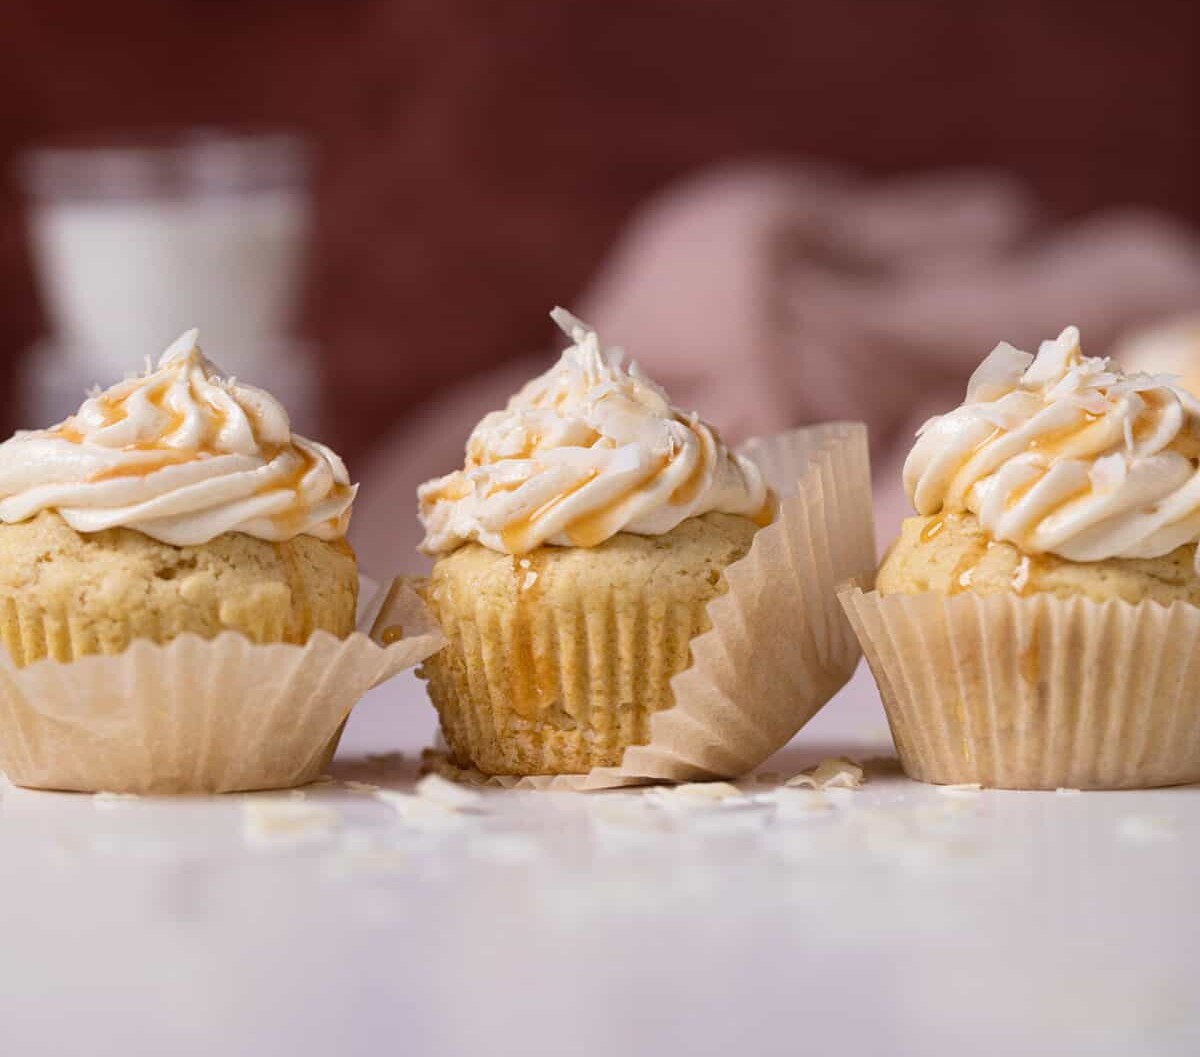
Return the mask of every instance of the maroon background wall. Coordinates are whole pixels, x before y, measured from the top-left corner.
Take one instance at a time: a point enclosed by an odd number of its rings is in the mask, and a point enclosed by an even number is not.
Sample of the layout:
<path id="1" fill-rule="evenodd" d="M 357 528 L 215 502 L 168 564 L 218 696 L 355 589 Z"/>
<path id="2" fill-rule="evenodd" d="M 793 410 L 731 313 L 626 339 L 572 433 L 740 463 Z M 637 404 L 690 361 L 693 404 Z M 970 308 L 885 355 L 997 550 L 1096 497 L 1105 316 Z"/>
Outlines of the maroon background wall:
<path id="1" fill-rule="evenodd" d="M 0 168 L 30 139 L 86 129 L 138 129 L 172 123 L 260 122 L 306 128 L 321 148 L 318 248 L 308 324 L 324 349 L 330 388 L 330 439 L 355 456 L 406 407 L 462 371 L 537 347 L 547 338 L 546 306 L 573 297 L 635 204 L 673 178 L 708 163 L 747 155 L 788 154 L 843 160 L 874 174 L 961 163 L 1001 166 L 1029 179 L 1053 210 L 1069 215 L 1111 203 L 1141 202 L 1200 220 L 1200 7 L 1168 0 L 1074 4 L 1025 1 L 965 4 L 932 0 L 658 0 L 574 2 L 547 0 L 105 0 L 104 4 L 8 0 L 0 17 Z M 7 185 L 0 196 L 0 373 L 40 330 L 16 193 Z"/>

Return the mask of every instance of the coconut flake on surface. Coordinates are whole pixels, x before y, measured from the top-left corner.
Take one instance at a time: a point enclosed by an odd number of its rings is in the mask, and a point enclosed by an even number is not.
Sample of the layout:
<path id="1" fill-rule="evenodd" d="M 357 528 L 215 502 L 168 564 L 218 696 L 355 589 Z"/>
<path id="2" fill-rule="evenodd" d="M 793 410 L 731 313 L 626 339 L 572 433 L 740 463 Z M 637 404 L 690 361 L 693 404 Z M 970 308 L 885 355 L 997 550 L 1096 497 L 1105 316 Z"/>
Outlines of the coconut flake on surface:
<path id="1" fill-rule="evenodd" d="M 809 788 L 818 790 L 835 789 L 858 789 L 862 787 L 864 779 L 863 767 L 847 759 L 838 757 L 823 760 L 815 767 L 794 776 L 785 782 L 785 786 L 795 788 Z"/>
<path id="2" fill-rule="evenodd" d="M 945 796 L 970 796 L 975 795 L 981 792 L 982 788 L 981 783 L 962 783 L 942 785 L 935 785 L 936 792 Z"/>
<path id="3" fill-rule="evenodd" d="M 373 792 L 374 796 L 390 806 L 406 821 L 424 825 L 443 826 L 456 826 L 462 823 L 466 814 L 478 814 L 478 807 L 484 798 L 477 792 L 447 780 L 436 774 L 428 774 L 420 780 L 411 794 L 392 790 L 380 789 Z"/>
<path id="4" fill-rule="evenodd" d="M 642 795 L 643 800 L 670 809 L 690 809 L 749 802 L 749 798 L 737 787 L 727 782 L 696 782 L 664 787 L 657 787 L 646 790 Z"/>
<path id="5" fill-rule="evenodd" d="M 304 800 L 287 799 L 251 798 L 243 803 L 243 836 L 251 846 L 267 846 L 299 843 L 325 836 L 334 830 L 340 821 L 340 814 L 333 807 Z"/>
<path id="6" fill-rule="evenodd" d="M 381 788 L 376 784 L 355 780 L 346 780 L 341 784 L 349 791 L 357 793 L 374 793 Z"/>
<path id="7" fill-rule="evenodd" d="M 442 829 L 457 828 L 464 824 L 466 817 L 465 813 L 443 803 L 411 794 L 382 788 L 371 795 L 389 806 L 407 823 L 427 828 Z"/>
<path id="8" fill-rule="evenodd" d="M 776 807 L 776 817 L 782 820 L 809 819 L 830 813 L 835 807 L 822 791 L 807 787 L 791 787 L 783 786 L 766 795 Z"/>
<path id="9" fill-rule="evenodd" d="M 98 808 L 111 806 L 117 803 L 141 799 L 137 794 L 124 792 L 120 792 L 101 790 L 92 794 L 93 805 Z"/>
<path id="10" fill-rule="evenodd" d="M 1081 789 L 1070 787 L 1057 787 L 1055 790 L 1055 795 L 1066 797 L 1081 795 Z"/>
<path id="11" fill-rule="evenodd" d="M 483 798 L 479 792 L 465 786 L 448 780 L 435 772 L 424 776 L 416 783 L 415 792 L 418 797 L 441 805 L 456 811 L 476 807 L 482 802 Z"/>
<path id="12" fill-rule="evenodd" d="M 1125 815 L 1117 822 L 1117 834 L 1119 839 L 1127 843 L 1145 845 L 1175 840 L 1178 835 L 1173 819 L 1159 815 Z"/>

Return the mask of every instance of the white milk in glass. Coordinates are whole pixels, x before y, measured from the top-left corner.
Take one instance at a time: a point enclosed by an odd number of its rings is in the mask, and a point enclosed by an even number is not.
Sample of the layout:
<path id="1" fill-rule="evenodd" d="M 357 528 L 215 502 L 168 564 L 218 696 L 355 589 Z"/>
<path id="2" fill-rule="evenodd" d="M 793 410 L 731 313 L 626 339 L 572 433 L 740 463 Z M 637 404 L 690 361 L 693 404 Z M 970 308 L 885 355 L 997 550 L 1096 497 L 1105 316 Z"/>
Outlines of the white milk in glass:
<path id="1" fill-rule="evenodd" d="M 257 351 L 267 341 L 290 333 L 295 322 L 310 212 L 305 194 L 276 189 L 219 198 L 118 201 L 64 201 L 35 207 L 30 220 L 38 275 L 47 314 L 61 344 L 82 352 L 105 377 L 120 377 L 136 361 L 166 347 L 184 328 L 200 326 L 203 343 L 227 372 L 253 376 Z"/>

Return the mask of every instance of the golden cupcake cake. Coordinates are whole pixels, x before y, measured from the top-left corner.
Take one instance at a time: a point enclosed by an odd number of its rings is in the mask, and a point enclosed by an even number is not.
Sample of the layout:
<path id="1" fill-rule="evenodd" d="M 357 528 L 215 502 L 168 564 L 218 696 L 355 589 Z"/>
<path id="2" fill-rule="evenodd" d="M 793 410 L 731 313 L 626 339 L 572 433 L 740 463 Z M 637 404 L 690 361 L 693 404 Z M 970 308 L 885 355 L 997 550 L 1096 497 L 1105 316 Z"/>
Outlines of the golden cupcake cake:
<path id="1" fill-rule="evenodd" d="M 368 689 L 427 656 L 442 644 L 427 608 L 398 580 L 366 605 L 361 628 L 355 622 L 359 584 L 354 555 L 344 539 L 356 490 L 336 453 L 292 432 L 286 410 L 267 392 L 223 376 L 201 353 L 193 330 L 170 347 L 153 368 L 88 398 L 76 414 L 51 429 L 17 433 L 0 447 L 0 768 L 15 785 L 64 790 L 145 793 L 196 793 L 289 787 L 314 780 L 328 765 L 349 712 Z"/>
<path id="2" fill-rule="evenodd" d="M 455 763 L 493 775 L 577 774 L 618 764 L 627 748 L 648 741 L 651 717 L 673 705 L 672 678 L 689 666 L 691 642 L 710 628 L 709 605 L 729 590 L 725 571 L 747 555 L 760 528 L 772 522 L 777 502 L 758 465 L 728 449 L 713 428 L 673 407 L 667 395 L 615 349 L 603 349 L 595 332 L 560 308 L 551 314 L 572 342 L 554 366 L 481 421 L 467 443 L 465 468 L 421 486 L 418 510 L 426 531 L 422 549 L 437 559 L 425 595 L 448 641 L 422 668 Z"/>
<path id="3" fill-rule="evenodd" d="M 904 483 L 918 516 L 908 519 L 877 573 L 874 592 L 847 590 L 842 598 L 876 676 L 902 761 L 912 776 L 929 781 L 1025 788 L 1153 786 L 1200 780 L 1200 697 L 1193 691 L 1200 618 L 1197 542 L 1200 537 L 1200 404 L 1169 377 L 1125 372 L 1107 359 L 1084 356 L 1077 329 L 1071 326 L 1032 355 L 1001 343 L 972 375 L 963 405 L 925 424 L 904 466 Z"/>
<path id="4" fill-rule="evenodd" d="M 187 632 L 206 638 L 231 629 L 258 643 L 303 643 L 317 629 L 342 637 L 354 629 L 358 581 L 354 555 L 344 539 L 355 491 L 341 460 L 327 447 L 292 433 L 285 409 L 265 391 L 223 377 L 201 353 L 192 330 L 165 352 L 156 367 L 87 399 L 77 413 L 51 429 L 19 432 L 0 446 L 0 640 L 17 666 L 45 658 L 68 662 L 84 655 L 121 653 L 137 638 L 161 644 Z"/>

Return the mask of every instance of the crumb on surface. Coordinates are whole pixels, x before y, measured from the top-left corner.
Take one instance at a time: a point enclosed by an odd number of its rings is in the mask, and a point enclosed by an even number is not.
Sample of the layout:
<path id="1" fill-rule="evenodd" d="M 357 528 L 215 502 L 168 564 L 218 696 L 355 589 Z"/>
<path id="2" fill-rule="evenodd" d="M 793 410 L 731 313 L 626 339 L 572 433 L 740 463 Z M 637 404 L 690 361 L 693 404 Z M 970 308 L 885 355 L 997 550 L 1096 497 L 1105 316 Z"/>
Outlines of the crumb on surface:
<path id="1" fill-rule="evenodd" d="M 823 760 L 815 767 L 802 772 L 788 779 L 784 784 L 789 787 L 806 787 L 819 790 L 840 788 L 845 789 L 857 789 L 862 787 L 864 780 L 864 772 L 861 766 L 845 758 L 836 757 Z"/>

